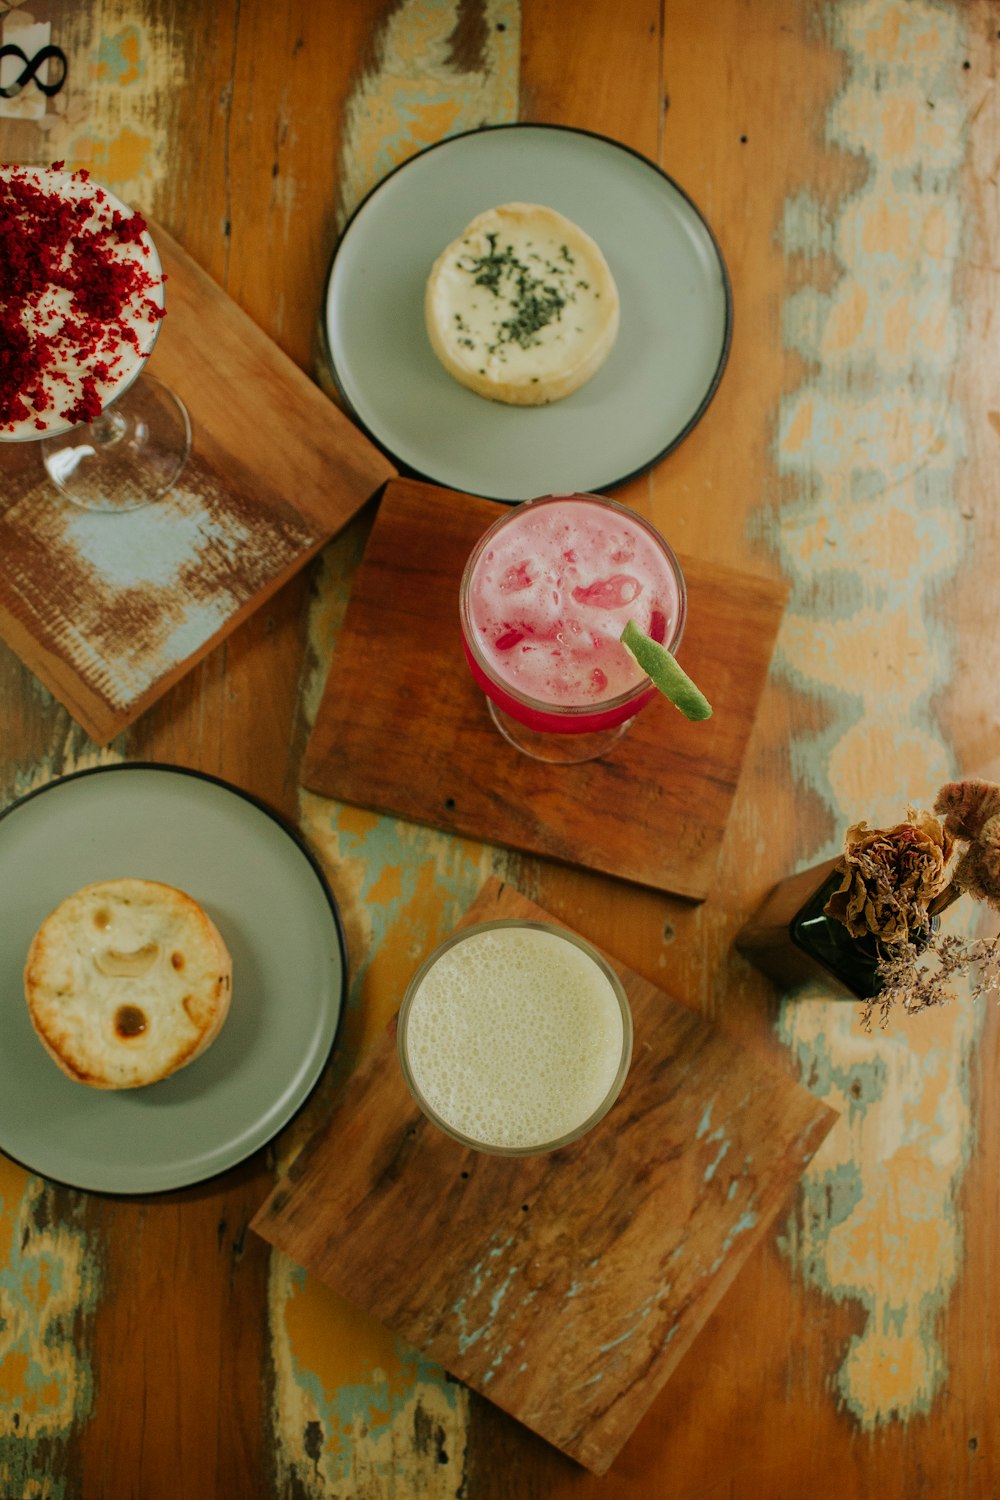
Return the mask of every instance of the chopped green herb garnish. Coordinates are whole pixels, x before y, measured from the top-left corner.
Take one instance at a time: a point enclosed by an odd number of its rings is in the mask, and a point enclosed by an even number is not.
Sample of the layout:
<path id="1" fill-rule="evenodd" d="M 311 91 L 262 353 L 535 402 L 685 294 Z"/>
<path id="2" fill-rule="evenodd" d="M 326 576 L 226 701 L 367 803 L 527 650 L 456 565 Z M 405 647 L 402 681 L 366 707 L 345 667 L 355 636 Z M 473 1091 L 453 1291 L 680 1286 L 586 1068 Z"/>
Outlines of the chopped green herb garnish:
<path id="1" fill-rule="evenodd" d="M 498 233 L 493 231 L 486 234 L 488 249 L 484 255 L 467 257 L 459 264 L 472 276 L 474 285 L 481 286 L 498 298 L 502 295 L 512 303 L 511 315 L 498 325 L 496 341 L 487 349 L 490 354 L 496 354 L 503 345 L 516 344 L 528 348 L 538 344 L 540 331 L 550 324 L 560 320 L 567 303 L 575 299 L 575 292 L 567 281 L 565 269 L 532 254 L 527 258 L 542 261 L 543 271 L 553 279 L 548 282 L 520 260 L 509 242 L 500 249 Z M 575 262 L 564 245 L 560 252 L 570 265 Z"/>

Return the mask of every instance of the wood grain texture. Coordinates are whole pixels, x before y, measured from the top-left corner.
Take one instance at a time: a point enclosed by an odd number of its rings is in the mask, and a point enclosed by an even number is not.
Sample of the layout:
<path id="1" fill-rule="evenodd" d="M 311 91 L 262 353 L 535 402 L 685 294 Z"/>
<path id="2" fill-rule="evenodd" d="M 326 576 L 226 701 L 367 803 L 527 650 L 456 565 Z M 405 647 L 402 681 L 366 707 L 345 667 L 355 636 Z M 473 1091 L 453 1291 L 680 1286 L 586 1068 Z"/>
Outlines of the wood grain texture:
<path id="1" fill-rule="evenodd" d="M 158 377 L 183 400 L 192 416 L 194 449 L 177 485 L 151 506 L 121 514 L 84 513 L 57 494 L 35 454 L 18 455 L 0 514 L 0 547 L 7 562 L 0 583 L 0 632 L 99 744 L 117 735 L 307 562 L 395 471 L 393 467 L 164 232 L 153 227 L 169 286 L 169 314 L 156 348 Z"/>
<path id="2" fill-rule="evenodd" d="M 716 707 L 711 720 L 692 724 L 660 698 L 638 714 L 625 737 L 602 758 L 555 770 L 513 750 L 497 732 L 465 664 L 457 620 L 458 587 L 466 559 L 477 539 L 505 509 L 499 504 L 399 479 L 387 486 L 353 589 L 340 647 L 334 659 L 303 767 L 303 783 L 314 791 L 697 899 L 707 896 L 780 619 L 784 593 L 781 586 L 692 558 L 680 558 L 688 589 L 688 623 L 681 655 L 686 668 Z"/>
<path id="3" fill-rule="evenodd" d="M 996 29 L 991 6 L 733 4 L 707 7 L 696 0 L 675 0 L 663 9 L 662 164 L 697 200 L 718 234 L 734 283 L 733 353 L 714 405 L 686 442 L 648 477 L 619 493 L 664 527 L 680 548 L 791 579 L 794 588 L 786 619 L 804 650 L 790 665 L 781 641 L 727 830 L 712 898 L 693 911 L 639 892 L 625 894 L 551 866 L 536 889 L 547 906 L 587 921 L 613 951 L 630 951 L 651 975 L 665 967 L 675 991 L 747 1039 L 765 1040 L 780 1013 L 770 985 L 732 949 L 731 940 L 781 878 L 836 851 L 842 829 L 886 796 L 895 822 L 901 788 L 926 796 L 924 779 L 906 773 L 910 714 L 896 697 L 852 696 L 874 658 L 899 671 L 899 639 L 887 610 L 871 615 L 863 641 L 840 628 L 858 608 L 860 579 L 874 590 L 913 553 L 840 540 L 841 580 L 829 568 L 844 500 L 823 491 L 825 480 L 852 476 L 839 428 L 797 475 L 777 467 L 780 403 L 814 373 L 831 371 L 837 388 L 863 412 L 871 376 L 886 356 L 873 323 L 843 320 L 834 290 L 876 319 L 901 303 L 881 254 L 867 256 L 855 196 L 879 164 L 884 127 L 939 124 L 938 144 L 970 141 L 962 183 L 901 172 L 929 213 L 963 201 L 979 223 L 956 264 L 963 282 L 961 347 L 937 343 L 938 358 L 955 357 L 955 397 L 962 391 L 973 445 L 949 492 L 978 539 L 952 583 L 932 582 L 936 663 L 964 643 L 968 656 L 919 707 L 943 713 L 940 753 L 996 778 L 996 684 L 991 575 L 996 569 L 993 451 L 996 366 L 982 348 L 997 315 L 990 232 L 997 200 L 991 184 L 998 146 Z M 971 1139 L 960 1099 L 943 1104 L 939 1143 L 914 1146 L 907 1122 L 935 1107 L 907 1090 L 963 1068 L 961 1047 L 941 1036 L 928 1047 L 901 1025 L 889 1044 L 859 1042 L 853 1008 L 816 993 L 788 999 L 780 1038 L 802 1077 L 850 1112 L 853 1148 L 832 1162 L 821 1152 L 796 1208 L 766 1251 L 753 1259 L 608 1476 L 598 1484 L 571 1472 L 537 1445 L 505 1463 L 510 1433 L 485 1405 L 473 1408 L 470 1489 L 494 1498 L 720 1500 L 724 1496 L 993 1496 L 999 1465 L 982 1433 L 995 1429 L 988 1395 L 996 1347 L 996 1195 L 982 1186 L 997 1175 L 993 1096 L 976 1085 Z M 957 1217 L 946 1191 L 931 1209 L 927 1151 L 947 1153 L 950 1139 L 971 1155 L 956 1214 L 968 1246 L 950 1302 L 935 1313 L 912 1290 L 924 1264 L 933 1272 L 938 1252 L 950 1263 L 950 1227 L 925 1262 L 923 1237 L 934 1223 Z M 537 88 L 554 106 L 553 119 L 584 120 L 591 91 L 606 99 L 597 61 L 552 85 L 560 46 L 543 9 L 525 6 L 522 99 L 527 110 Z M 921 1382 L 933 1329 L 946 1330 L 948 1379 L 933 1398 Z M 973 1081 L 987 1078 L 995 1056 L 997 1014 L 991 1006 L 971 1059 Z M 869 267 L 864 293 L 855 290 L 839 256 L 848 250 Z M 883 1395 L 897 1380 L 922 1406 L 908 1416 Z M 868 335 L 850 372 L 837 361 L 862 326 Z M 853 504 L 880 526 L 882 490 Z M 828 777 L 835 768 L 846 805 L 831 808 Z M 630 25 L 625 6 L 605 21 L 609 32 Z M 869 70 L 848 96 L 845 85 L 865 57 Z M 946 44 L 927 21 L 960 26 Z M 862 733 L 841 740 L 845 718 L 859 717 Z M 917 566 L 909 613 L 927 585 Z M 848 1406 L 847 1363 L 856 1379 L 856 1408 Z M 897 372 L 902 405 L 915 374 Z M 848 689 L 835 675 L 842 664 L 855 674 Z M 916 490 L 926 496 L 937 482 L 924 474 Z M 952 1012 L 960 1036 L 964 1000 Z M 981 1334 L 970 1334 L 978 1302 Z"/>
<path id="4" fill-rule="evenodd" d="M 46 123 L 0 121 L 0 157 L 86 166 L 155 217 L 304 371 L 310 369 L 322 282 L 345 210 L 396 160 L 452 129 L 510 116 L 484 36 L 520 47 L 520 117 L 599 129 L 657 159 L 709 216 L 733 278 L 736 318 L 726 376 L 704 421 L 660 467 L 618 492 L 690 554 L 794 584 L 791 603 L 724 837 L 712 896 L 699 906 L 550 860 L 505 858 L 533 898 L 828 1097 L 846 1118 L 808 1169 L 794 1207 L 751 1257 L 606 1476 L 591 1476 L 483 1398 L 464 1398 L 427 1363 L 244 1231 L 274 1179 L 267 1157 L 171 1203 L 94 1199 L 36 1180 L 0 1160 L 2 1266 L 0 1493 L 28 1497 L 219 1495 L 220 1500 L 700 1500 L 996 1500 L 1000 1470 L 996 1446 L 1000 1012 L 957 1004 L 933 1025 L 861 1039 L 849 1008 L 816 995 L 783 1003 L 731 940 L 777 881 L 833 852 L 846 823 L 928 790 L 912 747 L 961 771 L 1000 777 L 994 585 L 998 567 L 995 163 L 1000 152 L 995 0 L 622 0 L 522 0 L 348 0 L 338 5 L 188 0 L 30 0 L 70 55 L 70 79 Z M 7 646 L 0 644 L 0 798 L 102 758 L 161 759 L 222 774 L 293 814 L 303 805 L 345 908 L 358 974 L 348 1036 L 363 1051 L 415 948 L 444 932 L 496 856 L 468 842 L 297 794 L 310 693 L 300 694 L 314 568 L 305 568 L 101 753 Z M 876 379 L 909 397 L 950 382 L 937 461 L 910 441 L 912 479 L 899 488 L 880 458 L 862 480 L 848 428 L 781 425 L 803 388 L 824 380 L 846 416 L 863 411 Z M 327 552 L 312 639 L 323 639 L 349 590 L 354 553 L 337 543 Z M 937 279 L 926 317 L 912 312 L 924 269 Z M 929 654 L 916 669 L 909 624 L 924 618 Z M 893 691 L 872 694 L 877 662 L 895 669 Z M 848 627 L 872 597 L 861 633 Z"/>
<path id="5" fill-rule="evenodd" d="M 606 954 L 625 986 L 634 1020 L 633 1063 L 613 1111 L 580 1141 L 542 1156 L 509 1159 L 473 1152 L 450 1140 L 421 1114 L 401 1077 L 392 1028 L 343 1090 L 328 1120 L 251 1223 L 255 1231 L 580 1463 L 602 1475 L 685 1353 L 837 1118 L 832 1112 L 749 1050 Z M 495 879 L 486 885 L 459 925 L 501 918 L 549 921 L 548 913 Z"/>
<path id="6" fill-rule="evenodd" d="M 310 519 L 329 538 L 396 472 L 395 467 L 351 422 L 318 391 L 314 383 L 164 229 L 150 223 L 168 277 L 167 314 L 155 351 L 155 372 L 186 401 L 204 449 L 248 488 L 271 486 L 286 505 Z"/>
<path id="7" fill-rule="evenodd" d="M 243 1500 L 286 1493 L 276 1473 L 274 1426 L 285 1419 L 272 1408 L 267 1247 L 245 1229 L 271 1182 L 266 1151 L 218 1181 L 163 1199 L 131 1201 L 84 1195 L 35 1179 L 4 1161 L 2 1213 L 18 1246 L 16 1282 L 5 1281 L 0 1363 L 8 1385 L 0 1423 L 0 1494 L 172 1498 L 179 1493 Z M 316 310 L 335 233 L 333 153 L 339 128 L 339 105 L 364 49 L 374 17 L 370 6 L 260 8 L 224 3 L 207 10 L 199 0 L 99 0 L 85 6 L 39 0 L 31 6 L 70 54 L 70 81 L 42 131 L 0 121 L 0 158 L 84 165 L 156 218 L 304 372 L 310 368 Z M 304 730 L 299 685 L 307 654 L 306 612 L 311 579 L 307 567 L 285 584 L 101 753 L 8 647 L 0 644 L 0 795 L 5 803 L 28 787 L 103 759 L 149 759 L 190 766 L 229 778 L 294 817 Z M 281 159 L 276 175 L 240 137 L 252 116 Z M 291 59 L 315 19 L 299 85 L 293 92 L 272 48 Z M 293 1438 L 309 1473 L 308 1437 L 298 1425 Z"/>

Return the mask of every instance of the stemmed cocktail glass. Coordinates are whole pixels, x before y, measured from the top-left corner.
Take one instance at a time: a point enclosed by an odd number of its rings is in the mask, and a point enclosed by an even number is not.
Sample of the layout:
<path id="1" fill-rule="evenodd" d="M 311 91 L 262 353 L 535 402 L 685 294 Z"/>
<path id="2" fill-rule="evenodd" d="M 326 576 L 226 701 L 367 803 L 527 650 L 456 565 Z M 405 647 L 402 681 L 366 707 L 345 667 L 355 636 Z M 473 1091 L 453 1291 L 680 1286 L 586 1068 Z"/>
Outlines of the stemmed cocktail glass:
<path id="1" fill-rule="evenodd" d="M 191 451 L 191 425 L 185 406 L 164 384 L 143 373 L 164 313 L 163 271 L 144 219 L 83 172 L 66 172 L 59 163 L 50 168 L 0 166 L 0 443 L 38 442 L 47 475 L 68 499 L 90 510 L 132 510 L 156 500 L 175 483 Z"/>
<path id="2" fill-rule="evenodd" d="M 467 562 L 459 594 L 463 646 L 472 675 L 483 690 L 496 727 L 519 750 L 536 759 L 568 765 L 602 756 L 619 740 L 638 711 L 657 696 L 658 690 L 619 641 L 625 624 L 632 617 L 652 639 L 672 654 L 680 643 L 686 619 L 686 586 L 678 560 L 656 528 L 626 507 L 599 495 L 550 495 L 512 508 L 480 538 Z"/>

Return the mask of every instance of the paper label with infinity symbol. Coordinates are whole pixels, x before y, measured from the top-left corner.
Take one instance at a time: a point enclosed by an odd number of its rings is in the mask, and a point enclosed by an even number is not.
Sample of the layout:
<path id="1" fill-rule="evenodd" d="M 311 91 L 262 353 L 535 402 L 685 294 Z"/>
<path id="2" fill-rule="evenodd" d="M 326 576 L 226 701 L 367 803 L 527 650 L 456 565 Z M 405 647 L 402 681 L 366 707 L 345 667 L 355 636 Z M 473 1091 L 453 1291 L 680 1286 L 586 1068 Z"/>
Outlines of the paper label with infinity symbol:
<path id="1" fill-rule="evenodd" d="M 46 115 L 47 97 L 35 83 L 47 86 L 56 81 L 62 64 L 48 58 L 38 61 L 36 67 L 32 68 L 32 62 L 43 49 L 50 47 L 51 27 L 48 23 L 25 24 L 24 20 L 11 16 L 4 21 L 2 31 L 2 46 L 16 48 L 21 55 L 13 53 L 0 58 L 0 89 L 14 88 L 26 70 L 32 72 L 32 78 L 11 98 L 0 97 L 0 117 L 39 120 Z"/>

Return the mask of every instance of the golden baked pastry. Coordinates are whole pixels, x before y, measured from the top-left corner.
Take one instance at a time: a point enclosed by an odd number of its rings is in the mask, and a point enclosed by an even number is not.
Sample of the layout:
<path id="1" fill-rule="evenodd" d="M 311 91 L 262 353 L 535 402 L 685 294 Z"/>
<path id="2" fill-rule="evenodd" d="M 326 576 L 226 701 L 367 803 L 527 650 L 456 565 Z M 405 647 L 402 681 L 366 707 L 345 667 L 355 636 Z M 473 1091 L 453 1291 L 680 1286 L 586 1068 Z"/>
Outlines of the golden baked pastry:
<path id="1" fill-rule="evenodd" d="M 130 1089 L 157 1082 L 199 1057 L 216 1038 L 230 1009 L 232 961 L 220 933 L 200 905 L 184 892 L 158 882 L 124 878 L 87 885 L 62 901 L 40 926 L 31 943 L 23 976 L 30 1019 L 44 1047 L 63 1072 L 78 1081 L 98 1089 Z"/>
<path id="2" fill-rule="evenodd" d="M 565 216 L 543 205 L 508 203 L 479 214 L 434 262 L 425 290 L 425 321 L 430 342 L 440 362 L 456 380 L 483 397 L 515 405 L 540 405 L 559 400 L 575 391 L 596 373 L 614 345 L 619 325 L 619 294 L 603 253 L 591 237 Z"/>

